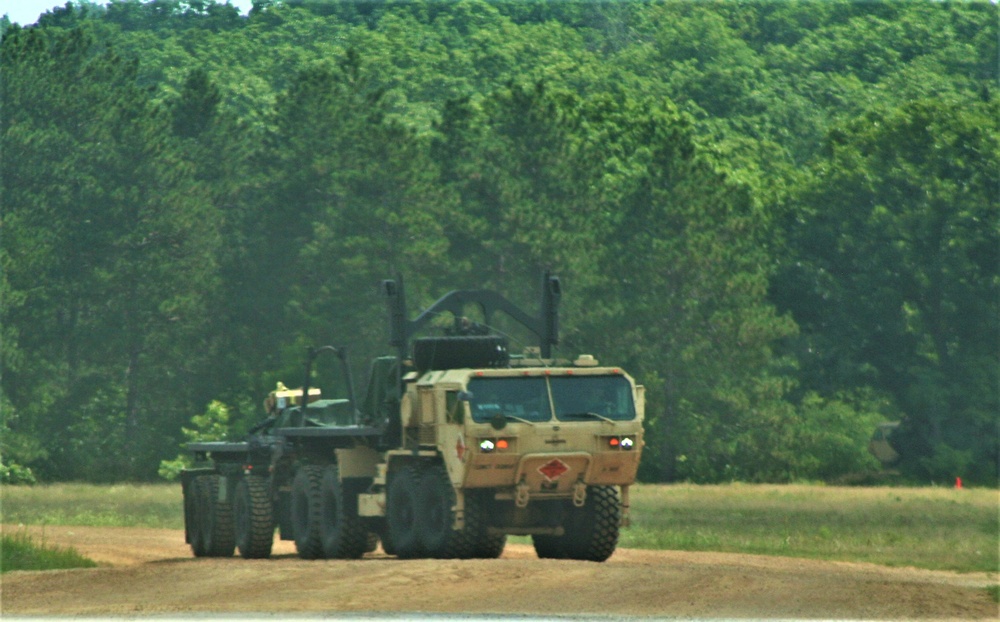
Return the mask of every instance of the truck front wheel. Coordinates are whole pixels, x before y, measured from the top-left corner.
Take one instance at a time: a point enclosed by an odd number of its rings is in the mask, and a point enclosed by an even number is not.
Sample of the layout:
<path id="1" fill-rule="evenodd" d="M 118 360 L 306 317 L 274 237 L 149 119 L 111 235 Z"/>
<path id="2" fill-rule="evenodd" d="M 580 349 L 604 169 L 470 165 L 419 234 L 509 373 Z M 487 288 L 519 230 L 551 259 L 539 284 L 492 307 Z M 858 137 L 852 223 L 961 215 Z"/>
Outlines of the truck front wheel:
<path id="1" fill-rule="evenodd" d="M 484 559 L 495 559 L 501 557 L 506 544 L 507 536 L 503 534 L 490 535 L 489 530 L 490 518 L 494 509 L 490 491 L 478 490 L 466 490 L 465 495 L 465 526 L 464 535 L 470 541 L 468 557 Z"/>
<path id="2" fill-rule="evenodd" d="M 593 486 L 588 489 L 585 505 L 581 508 L 571 507 L 567 513 L 565 523 L 565 536 L 561 539 L 568 558 L 588 561 L 603 562 L 613 554 L 618 543 L 621 517 L 621 504 L 617 489 L 612 486 Z"/>
<path id="3" fill-rule="evenodd" d="M 532 540 L 537 556 L 543 559 L 566 559 L 567 553 L 563 540 L 564 536 L 544 535 L 533 535 Z"/>
<path id="4" fill-rule="evenodd" d="M 568 559 L 602 562 L 609 558 L 615 550 L 618 542 L 621 516 L 621 506 L 617 489 L 612 486 L 595 486 L 589 488 L 584 506 L 580 509 L 567 502 L 563 506 L 563 519 L 564 535 L 532 535 L 534 549 L 539 558 Z"/>
<path id="5" fill-rule="evenodd" d="M 235 490 L 233 504 L 235 527 L 236 546 L 243 558 L 250 559 L 268 558 L 271 554 L 274 536 L 273 510 L 267 481 L 263 477 L 247 476 L 240 479 Z"/>
<path id="6" fill-rule="evenodd" d="M 420 484 L 417 496 L 418 506 L 417 510 L 420 541 L 423 549 L 429 556 L 437 558 L 450 558 L 463 555 L 456 548 L 459 533 L 453 530 L 455 515 L 453 509 L 456 499 L 455 492 L 445 468 L 439 465 L 425 470 L 420 479 Z"/>

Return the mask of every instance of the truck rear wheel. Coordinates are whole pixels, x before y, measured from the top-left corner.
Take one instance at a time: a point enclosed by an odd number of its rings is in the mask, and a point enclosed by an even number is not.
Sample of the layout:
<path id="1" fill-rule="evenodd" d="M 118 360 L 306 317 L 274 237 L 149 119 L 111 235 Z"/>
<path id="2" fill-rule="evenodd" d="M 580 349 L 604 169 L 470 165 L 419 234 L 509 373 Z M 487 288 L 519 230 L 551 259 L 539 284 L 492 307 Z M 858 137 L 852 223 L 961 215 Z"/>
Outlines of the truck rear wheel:
<path id="1" fill-rule="evenodd" d="M 321 497 L 322 514 L 321 534 L 324 557 L 342 559 L 357 559 L 363 555 L 368 545 L 368 534 L 357 513 L 357 496 L 351 493 L 349 483 L 340 481 L 338 465 L 330 465 L 323 470 Z"/>
<path id="2" fill-rule="evenodd" d="M 271 554 L 274 536 L 273 510 L 267 481 L 262 477 L 247 476 L 240 479 L 236 487 L 233 500 L 236 546 L 243 558 L 250 559 L 268 558 Z"/>
<path id="3" fill-rule="evenodd" d="M 298 471 L 293 480 L 291 505 L 292 523 L 295 544 L 299 556 L 304 559 L 319 559 L 323 557 L 323 550 L 321 526 L 322 516 L 321 486 L 322 478 L 322 469 L 318 466 L 309 465 L 303 467 Z"/>
<path id="4" fill-rule="evenodd" d="M 394 476 L 390 482 L 387 501 L 387 515 L 389 538 L 397 556 L 401 558 L 413 558 L 420 557 L 423 553 L 418 527 L 418 507 L 417 491 L 420 481 L 417 471 L 411 467 L 406 467 Z"/>

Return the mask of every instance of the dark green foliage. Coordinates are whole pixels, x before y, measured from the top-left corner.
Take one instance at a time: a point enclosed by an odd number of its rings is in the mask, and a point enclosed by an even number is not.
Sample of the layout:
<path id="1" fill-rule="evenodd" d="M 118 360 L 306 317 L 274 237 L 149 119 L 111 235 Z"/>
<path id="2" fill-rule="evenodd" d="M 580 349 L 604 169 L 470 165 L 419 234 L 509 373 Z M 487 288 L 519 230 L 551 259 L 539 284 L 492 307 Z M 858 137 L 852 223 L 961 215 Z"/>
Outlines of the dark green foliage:
<path id="1" fill-rule="evenodd" d="M 213 277 L 215 220 L 180 154 L 172 147 L 165 117 L 149 103 L 149 92 L 135 85 L 136 64 L 98 46 L 83 29 L 61 34 L 32 28 L 4 39 L 4 117 L 5 253 L 17 258 L 6 275 L 11 289 L 24 302 L 6 309 L 5 321 L 18 328 L 16 348 L 29 355 L 5 375 L 5 392 L 18 416 L 16 431 L 38 438 L 50 458 L 40 471 L 50 477 L 119 477 L 150 472 L 144 461 L 156 456 L 164 434 L 173 433 L 185 406 L 172 397 L 187 374 L 197 372 L 198 356 L 184 351 L 181 344 L 204 340 L 204 294 Z"/>
<path id="2" fill-rule="evenodd" d="M 721 2 L 256 2 L 249 17 L 213 0 L 114 0 L 105 8 L 85 2 L 53 10 L 31 29 L 3 24 L 2 141 L 3 240 L 0 249 L 3 464 L 29 466 L 43 479 L 148 478 L 176 449 L 183 425 L 214 398 L 231 406 L 233 434 L 257 420 L 259 398 L 279 380 L 297 385 L 306 344 L 346 344 L 361 378 L 369 357 L 388 352 L 377 280 L 403 272 L 414 310 L 454 287 L 494 287 L 531 309 L 540 271 L 552 268 L 564 278 L 562 355 L 590 351 L 631 371 L 648 387 L 646 479 L 833 479 L 876 469 L 865 442 L 880 420 L 904 419 L 897 438 L 906 475 L 917 479 L 997 481 L 998 241 L 997 6 L 989 3 Z M 333 394 L 344 391 L 320 366 L 316 381 Z M 529 339 L 501 321 L 518 349 Z"/>
<path id="3" fill-rule="evenodd" d="M 1000 293 L 1000 205 L 996 192 L 1000 184 L 1000 109 L 995 102 L 954 105 L 933 101 L 918 101 L 887 112 L 872 112 L 832 136 L 828 150 L 797 194 L 799 222 L 791 229 L 795 260 L 776 282 L 776 290 L 803 329 L 799 355 L 805 384 L 823 388 L 873 385 L 890 394 L 905 418 L 903 427 L 893 440 L 903 455 L 903 468 L 919 477 L 951 482 L 960 473 L 971 481 L 994 482 L 998 460 L 996 379 L 1000 376 L 1000 325 L 995 307 Z"/>

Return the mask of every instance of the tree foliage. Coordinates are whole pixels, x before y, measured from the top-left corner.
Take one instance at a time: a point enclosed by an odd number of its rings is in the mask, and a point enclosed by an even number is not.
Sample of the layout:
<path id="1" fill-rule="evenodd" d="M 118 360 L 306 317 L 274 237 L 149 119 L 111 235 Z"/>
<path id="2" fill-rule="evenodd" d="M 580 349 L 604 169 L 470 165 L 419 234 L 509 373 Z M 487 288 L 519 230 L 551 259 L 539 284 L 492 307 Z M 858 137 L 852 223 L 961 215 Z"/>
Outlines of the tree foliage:
<path id="1" fill-rule="evenodd" d="M 2 22 L 1 234 L 2 464 L 31 468 L 42 479 L 150 478 L 188 432 L 182 426 L 214 399 L 226 404 L 229 424 L 243 430 L 259 417 L 257 400 L 279 380 L 297 383 L 305 345 L 346 344 L 361 378 L 369 358 L 388 350 L 376 282 L 403 273 L 414 309 L 457 287 L 494 287 L 530 309 L 540 272 L 553 269 L 565 280 L 562 354 L 592 353 L 629 369 L 648 387 L 646 478 L 660 480 L 833 480 L 877 469 L 866 442 L 878 422 L 899 419 L 900 470 L 915 480 L 997 482 L 998 266 L 997 6 L 989 3 L 817 2 L 513 2 L 502 0 L 379 2 L 260 0 L 247 17 L 215 0 L 113 0 L 105 7 L 82 0 L 53 10 L 30 29 Z M 501 322 L 520 346 L 528 339 Z"/>

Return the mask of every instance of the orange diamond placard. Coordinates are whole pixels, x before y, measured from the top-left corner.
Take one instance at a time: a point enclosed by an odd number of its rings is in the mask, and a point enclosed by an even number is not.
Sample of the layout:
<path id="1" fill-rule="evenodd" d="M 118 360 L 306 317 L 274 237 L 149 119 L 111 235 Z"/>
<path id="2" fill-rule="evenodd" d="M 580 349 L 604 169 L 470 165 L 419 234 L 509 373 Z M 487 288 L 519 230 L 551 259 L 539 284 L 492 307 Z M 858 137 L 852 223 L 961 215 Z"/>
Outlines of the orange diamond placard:
<path id="1" fill-rule="evenodd" d="M 548 481 L 554 481 L 570 470 L 568 466 L 559 459 L 554 459 L 539 467 L 538 471 L 544 475 Z"/>

